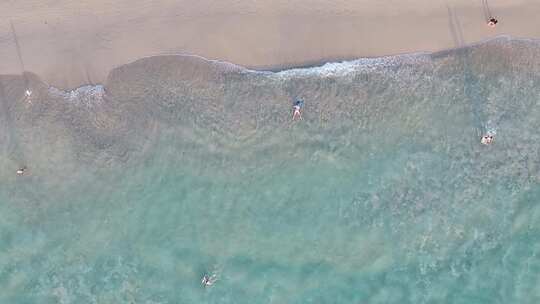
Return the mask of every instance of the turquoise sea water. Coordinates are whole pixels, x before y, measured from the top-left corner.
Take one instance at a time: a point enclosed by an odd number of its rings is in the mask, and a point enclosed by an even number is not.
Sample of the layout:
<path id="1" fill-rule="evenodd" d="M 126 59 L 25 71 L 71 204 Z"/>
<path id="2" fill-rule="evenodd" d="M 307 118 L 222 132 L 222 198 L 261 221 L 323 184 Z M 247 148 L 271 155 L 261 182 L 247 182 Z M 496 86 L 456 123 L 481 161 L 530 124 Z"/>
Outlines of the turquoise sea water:
<path id="1" fill-rule="evenodd" d="M 250 71 L 233 65 L 206 61 L 197 57 L 173 56 L 147 58 L 113 70 L 105 86 L 89 86 L 68 92 L 49 87 L 34 76 L 0 76 L 0 303 L 469 303 L 540 303 L 540 43 L 533 41 L 502 38 L 470 47 L 441 53 L 367 59 L 275 73 Z M 292 103 L 297 96 L 305 99 L 304 120 L 291 123 Z M 216 274 L 218 280 L 210 287 L 202 287 L 201 278 L 206 274 Z M 493 145 L 480 145 L 480 137 L 487 132 L 496 133 Z M 26 85 L 34 91 L 29 101 L 23 98 Z M 29 167 L 23 177 L 14 174 L 21 165 Z"/>

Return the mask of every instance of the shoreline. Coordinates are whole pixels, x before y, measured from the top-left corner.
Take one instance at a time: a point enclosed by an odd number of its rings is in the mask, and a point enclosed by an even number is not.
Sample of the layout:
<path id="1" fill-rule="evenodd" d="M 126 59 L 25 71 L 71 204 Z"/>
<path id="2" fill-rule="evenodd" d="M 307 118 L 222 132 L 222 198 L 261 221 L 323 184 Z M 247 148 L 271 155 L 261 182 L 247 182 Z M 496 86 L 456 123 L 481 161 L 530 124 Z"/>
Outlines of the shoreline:
<path id="1" fill-rule="evenodd" d="M 247 67 L 234 63 L 222 60 L 206 58 L 202 56 L 193 54 L 167 54 L 144 56 L 111 69 L 105 78 L 103 82 L 87 83 L 82 83 L 75 87 L 62 88 L 48 82 L 42 76 L 31 71 L 25 71 L 26 76 L 22 74 L 0 74 L 0 76 L 28 77 L 43 83 L 50 87 L 65 92 L 75 91 L 89 86 L 94 87 L 100 86 L 106 88 L 109 76 L 117 69 L 131 65 L 143 60 L 169 56 L 176 57 L 193 58 L 210 64 L 214 64 L 244 71 L 250 73 L 277 74 L 284 74 L 298 72 L 315 72 L 326 67 L 338 65 L 338 68 L 343 68 L 348 64 L 356 64 L 362 61 L 376 61 L 394 59 L 399 57 L 403 58 L 407 58 L 425 56 L 435 56 L 442 54 L 469 48 L 479 47 L 486 44 L 492 43 L 518 41 L 516 42 L 535 43 L 540 45 L 540 39 L 514 37 L 506 35 L 502 35 L 491 38 L 488 38 L 480 41 L 453 48 L 430 52 L 423 51 L 399 54 L 378 56 L 374 57 L 364 57 L 331 61 L 323 61 L 310 65 L 287 67 L 272 70 L 266 69 L 255 69 Z"/>
<path id="2" fill-rule="evenodd" d="M 0 74 L 21 74 L 23 70 L 39 75 L 45 81 L 58 88 L 68 89 L 87 84 L 104 83 L 110 70 L 142 58 L 163 55 L 183 55 L 196 54 L 206 59 L 233 63 L 251 70 L 276 71 L 316 66 L 330 62 L 349 61 L 361 58 L 376 58 L 415 53 L 433 53 L 470 45 L 502 36 L 510 36 L 517 39 L 540 39 L 540 21 L 533 15 L 540 10 L 540 2 L 519 0 L 508 3 L 503 0 L 489 0 L 489 9 L 500 21 L 496 28 L 489 28 L 485 23 L 486 14 L 482 1 L 472 3 L 467 0 L 455 0 L 452 4 L 421 0 L 414 0 L 406 5 L 379 2 L 372 0 L 360 0 L 354 3 L 342 0 L 332 3 L 316 0 L 313 4 L 302 1 L 287 2 L 279 0 L 271 4 L 242 0 L 229 3 L 215 3 L 210 0 L 200 2 L 163 0 L 157 5 L 148 0 L 119 0 L 112 6 L 104 0 L 70 3 L 65 0 L 25 0 L 21 2 L 0 4 L 0 18 L 7 21 L 0 24 Z"/>

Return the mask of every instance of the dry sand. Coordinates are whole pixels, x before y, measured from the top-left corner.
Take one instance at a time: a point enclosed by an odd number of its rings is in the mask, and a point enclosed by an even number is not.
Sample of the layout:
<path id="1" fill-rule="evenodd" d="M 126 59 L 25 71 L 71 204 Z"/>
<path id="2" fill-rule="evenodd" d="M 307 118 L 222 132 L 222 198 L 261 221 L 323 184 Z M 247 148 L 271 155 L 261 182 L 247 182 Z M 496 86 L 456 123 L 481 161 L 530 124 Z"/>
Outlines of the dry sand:
<path id="1" fill-rule="evenodd" d="M 387 55 L 408 52 L 441 50 L 476 42 L 496 35 L 507 34 L 517 37 L 540 38 L 540 0 L 488 0 L 490 11 L 501 21 L 494 30 L 485 25 L 485 0 L 335 0 L 331 1 L 311 0 L 176 0 L 5 0 L 0 2 L 0 74 L 19 74 L 23 70 L 34 72 L 50 84 L 64 88 L 72 88 L 82 84 L 103 82 L 112 68 L 145 56 L 176 53 L 196 54 L 207 58 L 227 61 L 252 68 L 263 69 L 308 65 L 325 61 Z"/>

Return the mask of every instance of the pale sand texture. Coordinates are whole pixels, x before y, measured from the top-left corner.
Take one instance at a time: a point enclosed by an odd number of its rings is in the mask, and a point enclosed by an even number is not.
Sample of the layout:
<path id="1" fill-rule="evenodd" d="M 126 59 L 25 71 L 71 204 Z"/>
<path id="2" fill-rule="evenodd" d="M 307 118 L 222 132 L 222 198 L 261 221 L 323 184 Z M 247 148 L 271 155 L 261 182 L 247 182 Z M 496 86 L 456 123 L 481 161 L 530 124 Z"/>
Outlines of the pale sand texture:
<path id="1" fill-rule="evenodd" d="M 196 54 L 207 58 L 227 61 L 248 67 L 262 69 L 306 65 L 328 60 L 387 55 L 408 52 L 441 50 L 474 42 L 497 35 L 506 34 L 517 37 L 540 38 L 540 0 L 489 0 L 489 9 L 501 22 L 494 30 L 485 25 L 483 0 L 335 0 L 331 1 L 311 0 L 292 1 L 280 0 L 214 0 L 113 0 L 0 0 L 0 74 L 21 73 L 22 69 L 10 23 L 14 26 L 25 70 L 36 73 L 52 85 L 65 88 L 104 81 L 110 69 L 145 56 L 176 53 Z"/>

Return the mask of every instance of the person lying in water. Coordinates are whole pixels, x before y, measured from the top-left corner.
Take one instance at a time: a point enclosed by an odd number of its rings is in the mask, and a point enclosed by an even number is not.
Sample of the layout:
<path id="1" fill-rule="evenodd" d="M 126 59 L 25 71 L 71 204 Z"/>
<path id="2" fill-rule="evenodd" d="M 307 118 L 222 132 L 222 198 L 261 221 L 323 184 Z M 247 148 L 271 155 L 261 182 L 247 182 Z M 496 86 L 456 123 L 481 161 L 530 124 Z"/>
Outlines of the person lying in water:
<path id="1" fill-rule="evenodd" d="M 216 282 L 217 278 L 218 277 L 214 274 L 210 275 L 204 275 L 201 281 L 201 282 L 205 287 L 210 286 L 211 286 Z"/>
<path id="2" fill-rule="evenodd" d="M 15 172 L 19 175 L 23 175 L 24 174 L 26 170 L 26 166 L 24 166 L 20 168 Z"/>
<path id="3" fill-rule="evenodd" d="M 491 144 L 493 141 L 494 140 L 493 135 L 489 134 L 487 134 L 482 137 L 481 142 L 482 144 L 487 145 Z"/>
<path id="4" fill-rule="evenodd" d="M 301 111 L 304 103 L 303 100 L 299 99 L 297 99 L 293 107 L 293 121 L 297 119 L 302 120 L 302 118 Z"/>

